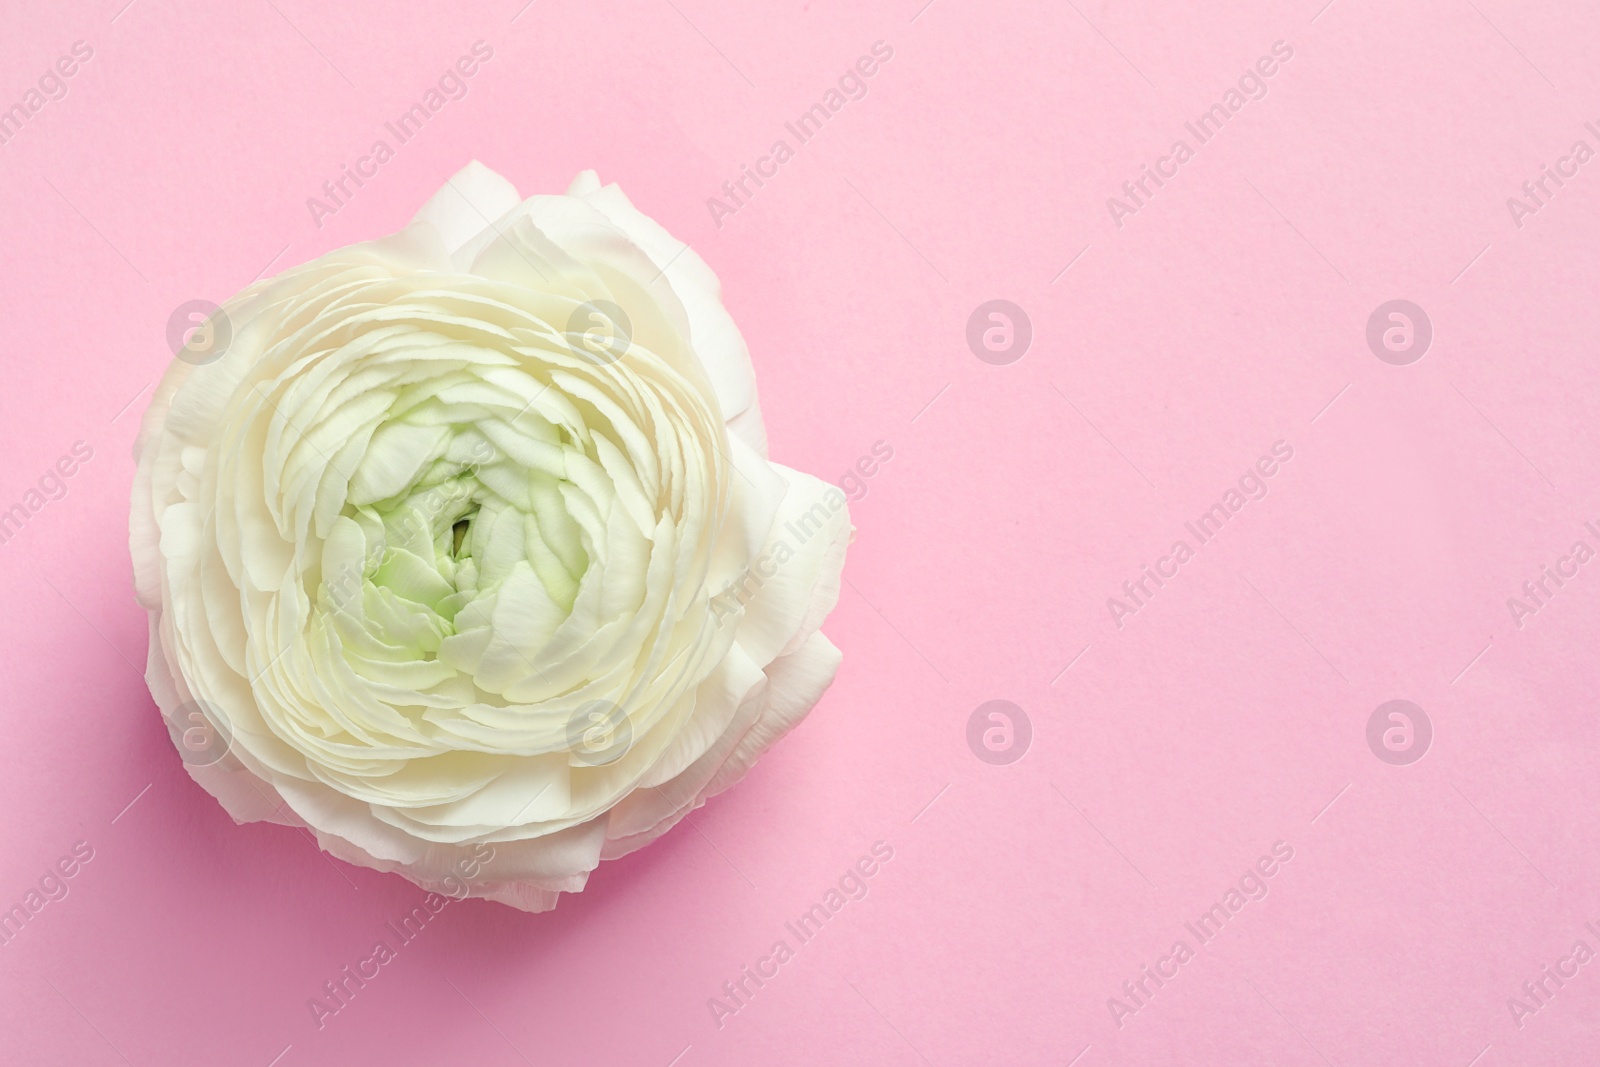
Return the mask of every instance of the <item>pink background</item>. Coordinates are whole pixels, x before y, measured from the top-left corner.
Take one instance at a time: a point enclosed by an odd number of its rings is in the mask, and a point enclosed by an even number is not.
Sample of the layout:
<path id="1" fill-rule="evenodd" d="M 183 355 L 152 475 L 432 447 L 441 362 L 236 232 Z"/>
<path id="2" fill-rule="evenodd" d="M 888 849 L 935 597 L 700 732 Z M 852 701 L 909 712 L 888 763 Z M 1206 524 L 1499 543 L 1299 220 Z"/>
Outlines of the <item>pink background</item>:
<path id="1" fill-rule="evenodd" d="M 19 902 L 78 840 L 95 855 L 0 954 L 0 1025 L 8 1062 L 84 1064 L 967 1064 L 1581 1064 L 1600 1046 L 1600 962 L 1591 961 L 1518 1027 L 1506 1002 L 1600 925 L 1599 562 L 1589 562 L 1519 627 L 1505 601 L 1600 523 L 1600 395 L 1594 370 L 1600 161 L 1591 161 L 1518 227 L 1505 201 L 1600 121 L 1600 14 L 1579 3 L 1455 0 L 1166 3 L 898 0 L 381 3 L 10 2 L 0 40 L 0 100 L 9 107 L 80 39 L 94 55 L 0 152 L 1 509 L 19 502 L 78 440 L 94 454 L 1 550 L 0 907 Z M 475 156 L 532 192 L 557 190 L 593 166 L 712 263 L 755 354 L 775 459 L 836 479 L 883 440 L 895 453 L 868 481 L 831 638 L 846 652 L 838 682 L 810 718 L 736 789 L 545 916 L 478 902 L 452 906 L 319 1030 L 306 1004 L 421 897 L 406 881 L 330 861 L 293 829 L 233 823 L 185 774 L 142 682 L 146 621 L 132 599 L 125 529 L 135 425 L 165 361 L 167 316 L 190 298 L 222 299 L 258 275 L 400 227 L 446 176 Z M 868 86 L 720 229 L 705 204 L 880 39 L 895 51 Z M 320 230 L 305 205 L 480 38 L 494 58 Z M 1293 460 L 1120 629 L 1106 605 L 1280 439 Z M 719 1028 L 708 1004 L 880 839 L 895 852 L 852 901 Z M 1420 362 L 1394 367 L 1367 349 L 1367 317 L 1395 297 L 1422 305 L 1436 336 Z M 972 309 L 999 297 L 1026 309 L 1035 338 L 1020 362 L 982 363 L 964 340 Z M 1421 705 L 1435 734 L 1420 762 L 1393 767 L 1367 747 L 1368 716 L 1395 697 Z M 968 716 L 992 698 L 1024 708 L 1034 736 L 1021 761 L 990 766 L 968 749 Z M 1294 858 L 1203 948 L 1184 928 L 1279 840 Z M 1281 39 L 1294 55 L 1207 145 L 1183 129 Z M 1197 154 L 1119 229 L 1105 202 L 1183 136 Z M 1120 1028 L 1106 1002 L 1182 938 L 1197 954 Z"/>

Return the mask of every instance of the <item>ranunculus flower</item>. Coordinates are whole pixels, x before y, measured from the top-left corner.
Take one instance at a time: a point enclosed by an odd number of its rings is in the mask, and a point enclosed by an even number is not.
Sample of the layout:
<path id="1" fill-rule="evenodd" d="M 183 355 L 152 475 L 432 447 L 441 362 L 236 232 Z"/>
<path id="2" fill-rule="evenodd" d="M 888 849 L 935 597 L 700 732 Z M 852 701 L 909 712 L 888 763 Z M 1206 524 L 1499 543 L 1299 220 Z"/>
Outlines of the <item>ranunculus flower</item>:
<path id="1" fill-rule="evenodd" d="M 337 251 L 244 290 L 207 323 L 207 349 L 182 351 L 158 387 L 139 436 L 130 534 L 137 592 L 152 621 L 147 680 L 191 775 L 236 819 L 304 826 L 337 858 L 403 875 L 428 890 L 484 897 L 536 912 L 581 889 L 598 862 L 642 847 L 738 777 L 821 698 L 841 658 L 818 628 L 836 601 L 850 521 L 839 489 L 769 461 L 750 357 L 707 264 L 589 171 L 566 194 L 522 199 L 507 180 L 474 163 L 452 178 L 399 235 Z"/>

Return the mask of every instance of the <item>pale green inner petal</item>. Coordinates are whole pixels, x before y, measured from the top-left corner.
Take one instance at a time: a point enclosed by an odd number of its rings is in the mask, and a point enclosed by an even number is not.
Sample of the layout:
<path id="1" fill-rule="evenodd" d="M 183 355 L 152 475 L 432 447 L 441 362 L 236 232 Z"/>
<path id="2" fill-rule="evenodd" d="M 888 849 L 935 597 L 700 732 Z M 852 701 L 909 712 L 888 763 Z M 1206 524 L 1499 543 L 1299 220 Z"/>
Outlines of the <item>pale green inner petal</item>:
<path id="1" fill-rule="evenodd" d="M 349 479 L 347 498 L 324 546 L 319 607 L 333 615 L 334 629 L 356 673 L 424 691 L 470 674 L 477 698 L 488 698 L 537 670 L 537 654 L 569 616 L 591 563 L 595 517 L 610 511 L 617 493 L 618 448 L 578 429 L 582 413 L 569 405 L 560 426 L 530 404 L 539 389 L 465 373 L 395 390 L 387 410 L 377 419 Z M 643 511 L 643 488 L 630 470 L 625 487 L 630 511 Z"/>

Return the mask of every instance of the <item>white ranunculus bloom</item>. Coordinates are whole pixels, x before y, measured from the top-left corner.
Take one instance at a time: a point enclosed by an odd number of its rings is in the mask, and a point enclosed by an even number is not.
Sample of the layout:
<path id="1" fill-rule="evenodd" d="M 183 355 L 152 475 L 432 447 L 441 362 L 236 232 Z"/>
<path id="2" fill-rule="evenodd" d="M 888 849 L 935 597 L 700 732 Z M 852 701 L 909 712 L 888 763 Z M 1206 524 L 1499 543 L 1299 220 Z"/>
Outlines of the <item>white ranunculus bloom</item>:
<path id="1" fill-rule="evenodd" d="M 484 897 L 536 912 L 581 889 L 599 861 L 638 849 L 737 778 L 819 700 L 841 658 L 818 628 L 835 603 L 851 525 L 840 490 L 768 460 L 751 361 L 707 264 L 589 171 L 564 195 L 521 198 L 508 181 L 474 162 L 453 178 L 399 235 L 337 251 L 243 291 L 213 319 L 225 346 L 214 359 L 174 361 L 157 390 L 139 435 L 130 532 L 137 591 L 151 618 L 148 682 L 193 777 L 237 819 L 306 826 L 335 857 L 403 875 L 428 890 Z"/>

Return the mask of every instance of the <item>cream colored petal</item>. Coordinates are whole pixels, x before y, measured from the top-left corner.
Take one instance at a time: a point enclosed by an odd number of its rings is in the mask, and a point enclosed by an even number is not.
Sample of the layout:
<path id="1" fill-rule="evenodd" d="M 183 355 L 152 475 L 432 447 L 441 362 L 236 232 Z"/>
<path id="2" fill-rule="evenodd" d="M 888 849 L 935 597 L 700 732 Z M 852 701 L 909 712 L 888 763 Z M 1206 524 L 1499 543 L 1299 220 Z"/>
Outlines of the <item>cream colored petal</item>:
<path id="1" fill-rule="evenodd" d="M 511 182 L 474 159 L 444 183 L 413 219 L 411 223 L 431 225 L 437 230 L 448 253 L 452 255 L 480 233 L 520 203 L 521 197 Z"/>
<path id="2" fill-rule="evenodd" d="M 762 455 L 767 455 L 765 432 L 756 403 L 756 381 L 748 347 L 721 299 L 721 285 L 715 274 L 694 249 L 671 235 L 658 223 L 638 210 L 616 184 L 601 187 L 593 171 L 588 171 L 573 182 L 573 193 L 598 209 L 642 249 L 676 293 L 688 316 L 691 341 L 716 391 L 718 403 L 731 428 Z"/>

